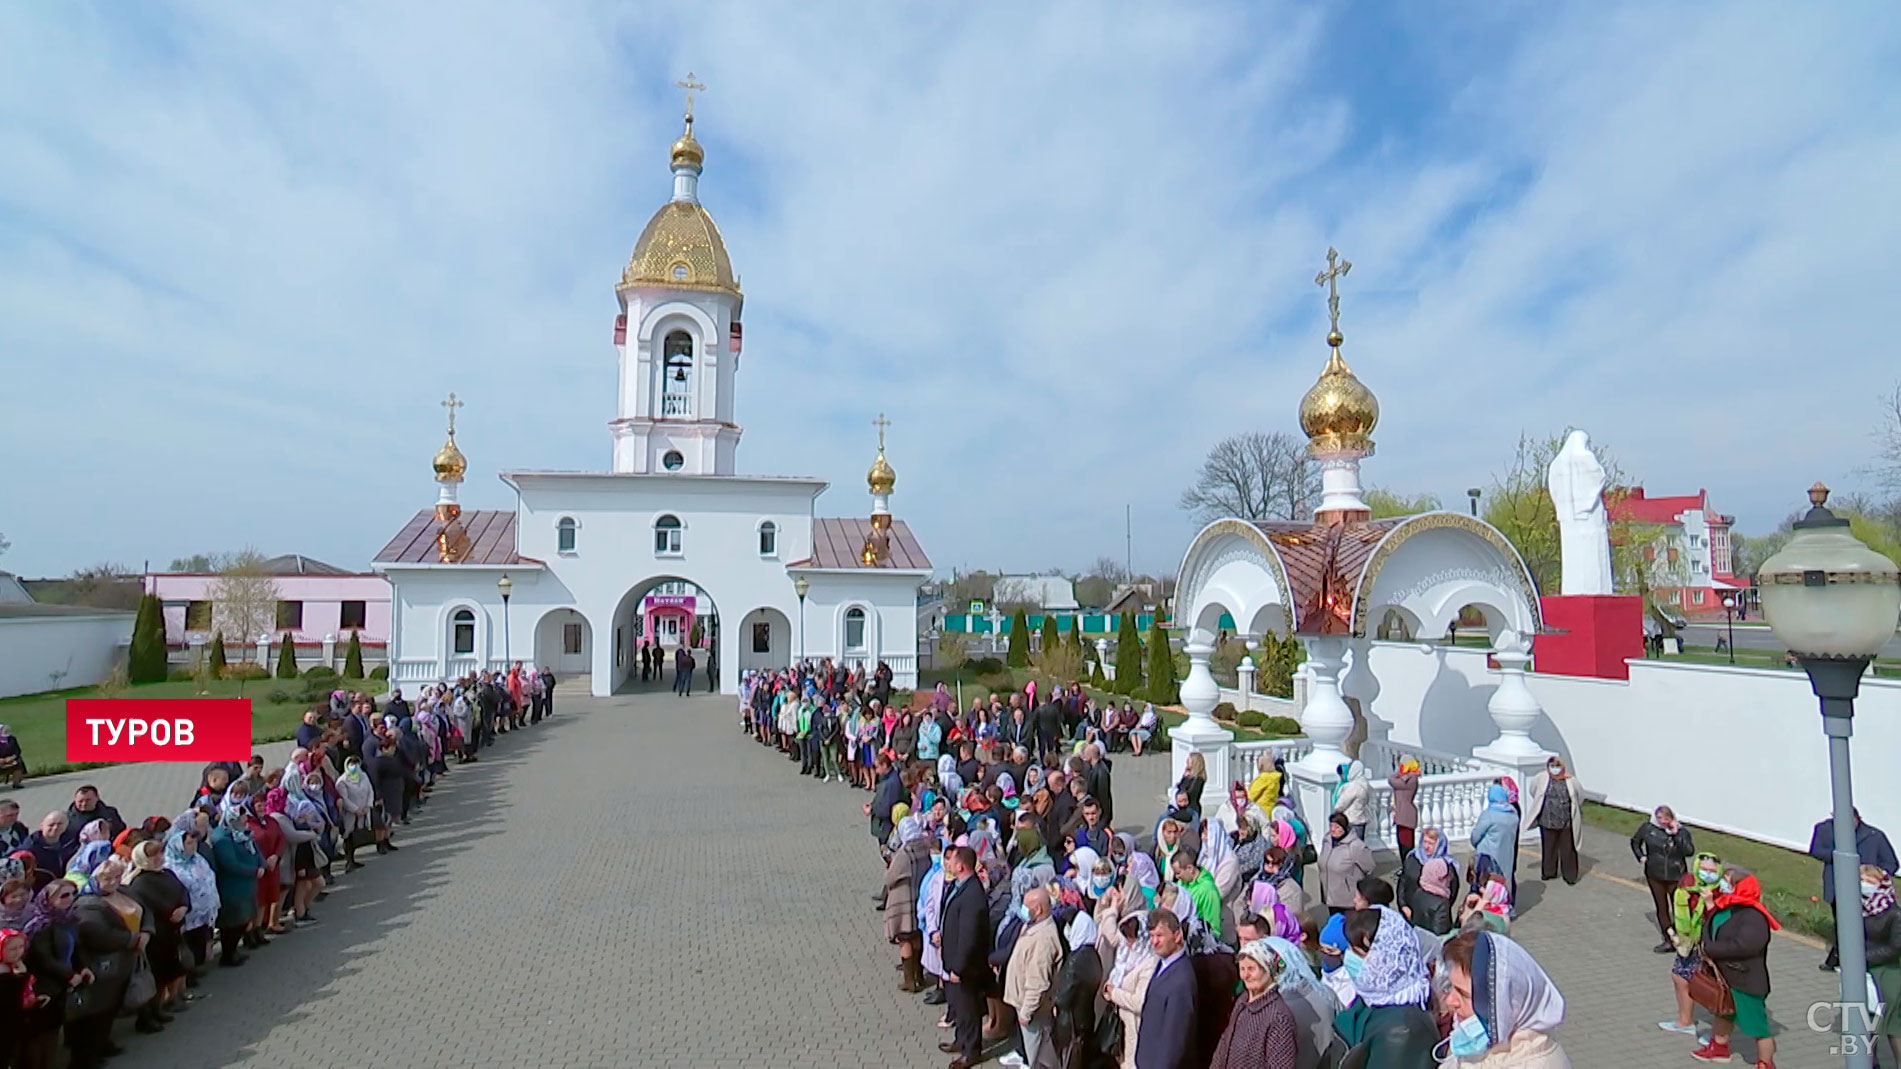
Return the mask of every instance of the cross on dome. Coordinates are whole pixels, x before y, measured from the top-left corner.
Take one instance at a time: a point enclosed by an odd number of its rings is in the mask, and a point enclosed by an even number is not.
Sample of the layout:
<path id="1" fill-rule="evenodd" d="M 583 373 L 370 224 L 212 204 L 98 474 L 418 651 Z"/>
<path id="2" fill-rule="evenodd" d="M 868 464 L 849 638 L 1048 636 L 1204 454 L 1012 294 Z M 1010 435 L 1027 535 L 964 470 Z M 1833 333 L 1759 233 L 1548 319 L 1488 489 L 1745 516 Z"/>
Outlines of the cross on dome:
<path id="1" fill-rule="evenodd" d="M 439 404 L 448 411 L 448 434 L 453 437 L 455 430 L 456 409 L 465 406 L 464 402 L 460 401 L 452 390 L 446 399 Z"/>
<path id="2" fill-rule="evenodd" d="M 1353 265 L 1339 255 L 1336 248 L 1330 246 L 1326 256 L 1328 267 L 1316 275 L 1315 284 L 1327 287 L 1330 325 L 1329 344 L 1337 346 L 1341 343 L 1336 339 L 1340 337 L 1338 328 L 1339 318 L 1339 299 L 1336 281 L 1349 273 Z"/>
<path id="3" fill-rule="evenodd" d="M 685 120 L 690 125 L 693 120 L 693 92 L 707 90 L 707 85 L 696 81 L 694 73 L 689 71 L 686 75 L 684 80 L 676 81 L 675 86 L 686 91 Z"/>

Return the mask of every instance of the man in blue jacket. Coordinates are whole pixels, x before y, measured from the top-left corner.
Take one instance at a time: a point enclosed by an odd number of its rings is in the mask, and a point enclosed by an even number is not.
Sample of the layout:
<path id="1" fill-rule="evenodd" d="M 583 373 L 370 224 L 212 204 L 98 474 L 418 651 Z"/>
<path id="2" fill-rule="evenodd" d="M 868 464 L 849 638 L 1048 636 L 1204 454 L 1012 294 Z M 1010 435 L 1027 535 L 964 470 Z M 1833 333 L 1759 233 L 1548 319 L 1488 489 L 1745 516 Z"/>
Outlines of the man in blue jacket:
<path id="1" fill-rule="evenodd" d="M 1863 822 L 1857 808 L 1854 813 L 1857 854 L 1862 865 L 1874 865 L 1892 876 L 1897 872 L 1897 856 L 1886 835 L 1879 829 Z M 1833 862 L 1834 830 L 1832 817 L 1816 823 L 1813 830 L 1808 854 L 1822 861 L 1823 900 L 1834 910 L 1835 904 L 1834 868 Z M 1831 941 L 1825 960 L 1820 967 L 1821 971 L 1831 971 L 1839 968 L 1839 948 L 1833 937 L 1835 928 L 1831 925 Z"/>
<path id="2" fill-rule="evenodd" d="M 1196 1036 L 1198 1024 L 1197 986 L 1194 969 L 1185 950 L 1185 934 L 1180 920 L 1171 909 L 1155 909 L 1149 913 L 1150 944 L 1159 959 L 1145 996 L 1135 1048 L 1136 1069 L 1179 1069 L 1196 1063 Z"/>

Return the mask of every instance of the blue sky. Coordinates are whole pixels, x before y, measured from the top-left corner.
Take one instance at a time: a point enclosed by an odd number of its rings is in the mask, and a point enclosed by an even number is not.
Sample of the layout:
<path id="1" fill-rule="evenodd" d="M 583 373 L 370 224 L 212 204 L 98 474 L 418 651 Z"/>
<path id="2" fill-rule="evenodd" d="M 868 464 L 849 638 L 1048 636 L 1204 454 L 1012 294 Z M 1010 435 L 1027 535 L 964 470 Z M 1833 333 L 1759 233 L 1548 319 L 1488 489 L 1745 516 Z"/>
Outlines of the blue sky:
<path id="1" fill-rule="evenodd" d="M 1136 4 L 957 5 L 472 3 L 9 5 L 0 11 L 0 358 L 9 389 L 0 430 L 0 530 L 13 544 L 0 566 L 29 576 L 250 546 L 360 566 L 433 494 L 427 463 L 441 439 L 441 396 L 460 393 L 469 506 L 511 506 L 499 469 L 606 467 L 613 402 L 613 287 L 643 222 L 670 192 L 665 149 L 679 129 L 675 80 L 690 68 L 711 86 L 699 105 L 704 201 L 721 225 L 747 294 L 741 470 L 830 478 L 822 512 L 858 515 L 877 411 L 890 413 L 897 510 L 942 566 L 1036 569 L 1121 554 L 1123 504 L 1132 505 L 1137 567 L 1172 571 L 1194 528 L 1174 503 L 1212 441 L 1243 429 L 1295 430 L 1295 404 L 1324 363 L 1324 300 L 1311 281 L 1329 243 L 1356 263 L 1342 294 L 1348 359 L 1384 404 L 1368 482 L 1458 500 L 1508 463 L 1517 437 L 1583 426 L 1656 494 L 1707 489 L 1747 532 L 1774 526 L 1812 480 L 1861 485 L 1881 395 L 1901 377 L 1888 317 L 1901 238 L 1900 18 L 1891 4 L 1770 5 Z"/>

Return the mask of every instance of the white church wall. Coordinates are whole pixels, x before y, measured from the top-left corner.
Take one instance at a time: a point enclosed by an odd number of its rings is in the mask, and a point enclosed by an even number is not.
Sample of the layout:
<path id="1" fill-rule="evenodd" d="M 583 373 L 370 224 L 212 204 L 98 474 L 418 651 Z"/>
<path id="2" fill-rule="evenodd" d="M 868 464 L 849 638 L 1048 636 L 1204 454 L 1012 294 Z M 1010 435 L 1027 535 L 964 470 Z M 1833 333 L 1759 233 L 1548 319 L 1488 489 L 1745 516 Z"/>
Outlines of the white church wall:
<path id="1" fill-rule="evenodd" d="M 916 589 L 928 576 L 867 570 L 863 572 L 812 573 L 804 613 L 806 658 L 814 661 L 827 657 L 850 664 L 886 662 L 892 668 L 894 686 L 901 689 L 915 688 L 917 675 L 917 638 Z M 866 612 L 865 640 L 861 648 L 847 649 L 847 613 L 855 607 Z M 796 598 L 792 620 L 796 629 L 798 622 Z"/>
<path id="2" fill-rule="evenodd" d="M 1816 700 L 1803 673 L 1632 660 L 1629 682 L 1531 674 L 1526 681 L 1546 713 L 1530 734 L 1539 745 L 1564 756 L 1589 796 L 1641 812 L 1666 803 L 1687 821 L 1805 850 L 1812 826 L 1829 814 L 1828 760 Z M 1482 650 L 1424 644 L 1371 642 L 1367 663 L 1379 685 L 1369 711 L 1389 725 L 1392 740 L 1440 750 L 1466 753 L 1497 735 L 1485 707 L 1497 683 Z M 1901 679 L 1868 678 L 1863 681 L 1855 722 L 1856 797 L 1865 820 L 1893 831 L 1901 828 L 1901 783 L 1884 772 L 1890 755 L 1901 752 Z"/>
<path id="3" fill-rule="evenodd" d="M 30 615 L 0 618 L 0 698 L 96 684 L 104 680 L 129 644 L 135 615 L 129 612 L 104 611 L 94 614 Z"/>

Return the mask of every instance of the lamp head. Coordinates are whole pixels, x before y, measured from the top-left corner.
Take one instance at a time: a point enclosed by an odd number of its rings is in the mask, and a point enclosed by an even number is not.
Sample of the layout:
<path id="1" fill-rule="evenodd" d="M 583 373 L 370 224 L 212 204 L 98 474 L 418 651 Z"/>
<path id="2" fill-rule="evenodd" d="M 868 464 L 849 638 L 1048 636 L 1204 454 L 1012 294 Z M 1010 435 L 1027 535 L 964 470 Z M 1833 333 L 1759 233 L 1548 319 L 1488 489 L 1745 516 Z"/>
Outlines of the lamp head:
<path id="1" fill-rule="evenodd" d="M 505 572 L 497 582 L 497 587 L 501 597 L 505 601 L 511 596 L 513 583 Z"/>
<path id="2" fill-rule="evenodd" d="M 1793 653 L 1814 657 L 1860 659 L 1872 657 L 1895 635 L 1897 620 L 1901 618 L 1901 569 L 1893 560 L 1869 548 L 1852 534 L 1849 522 L 1825 508 L 1829 489 L 1818 482 L 1808 491 L 1812 507 L 1796 525 L 1790 542 L 1761 566 L 1758 576 L 1762 608 L 1779 640 Z"/>
<path id="3" fill-rule="evenodd" d="M 808 593 L 810 584 L 806 578 L 801 576 L 794 583 L 796 594 L 801 601 L 805 600 Z"/>

